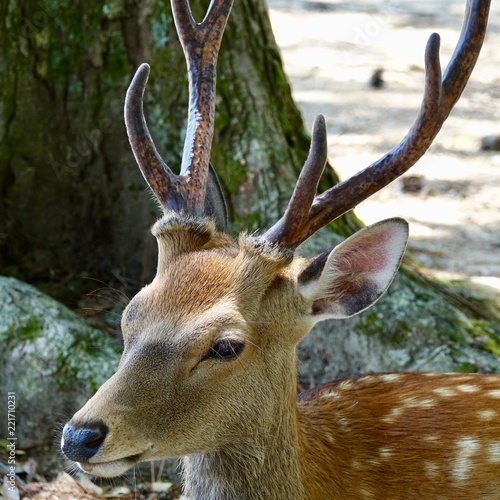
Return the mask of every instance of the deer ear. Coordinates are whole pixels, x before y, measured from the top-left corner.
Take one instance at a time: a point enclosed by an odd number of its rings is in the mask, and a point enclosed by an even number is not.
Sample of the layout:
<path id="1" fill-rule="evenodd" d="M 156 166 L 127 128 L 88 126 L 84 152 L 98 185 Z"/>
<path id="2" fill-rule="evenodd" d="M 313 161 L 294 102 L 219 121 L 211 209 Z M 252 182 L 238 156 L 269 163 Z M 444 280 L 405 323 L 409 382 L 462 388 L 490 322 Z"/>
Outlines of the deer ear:
<path id="1" fill-rule="evenodd" d="M 217 229 L 222 232 L 227 232 L 227 209 L 223 193 L 216 173 L 212 165 L 209 164 L 208 176 L 204 206 L 204 215 L 211 217 L 215 220 Z"/>
<path id="2" fill-rule="evenodd" d="M 312 315 L 316 321 L 331 318 L 345 318 L 357 314 L 372 305 L 384 293 L 391 283 L 397 271 L 403 256 L 408 237 L 408 223 L 402 219 L 396 218 L 383 221 L 362 229 L 333 249 L 317 257 L 301 273 L 298 280 L 299 292 L 307 299 L 311 300 Z"/>

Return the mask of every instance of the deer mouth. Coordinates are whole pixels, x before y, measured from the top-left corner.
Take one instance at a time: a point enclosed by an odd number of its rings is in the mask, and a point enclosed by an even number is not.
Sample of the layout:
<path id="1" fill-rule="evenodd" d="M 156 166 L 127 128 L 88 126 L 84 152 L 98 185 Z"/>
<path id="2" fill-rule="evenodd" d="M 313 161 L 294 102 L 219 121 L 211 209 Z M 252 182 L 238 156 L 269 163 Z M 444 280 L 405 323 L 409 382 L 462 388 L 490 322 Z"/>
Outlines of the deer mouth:
<path id="1" fill-rule="evenodd" d="M 96 462 L 92 463 L 88 462 L 76 462 L 79 468 L 86 473 L 96 476 L 103 477 L 115 477 L 121 475 L 141 461 L 141 453 L 130 456 L 109 461 Z"/>

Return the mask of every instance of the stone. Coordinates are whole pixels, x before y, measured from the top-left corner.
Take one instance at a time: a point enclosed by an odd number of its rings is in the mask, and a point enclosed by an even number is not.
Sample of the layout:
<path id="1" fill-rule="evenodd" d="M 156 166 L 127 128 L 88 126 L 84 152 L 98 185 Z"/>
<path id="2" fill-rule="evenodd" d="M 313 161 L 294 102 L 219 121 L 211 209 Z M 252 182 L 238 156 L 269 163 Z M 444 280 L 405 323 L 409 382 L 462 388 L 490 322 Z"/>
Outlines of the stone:
<path id="1" fill-rule="evenodd" d="M 115 370 L 119 360 L 121 349 L 119 343 L 109 338 L 103 333 L 90 327 L 84 320 L 58 302 L 29 285 L 11 277 L 0 277 L 0 384 L 0 400 L 2 404 L 3 422 L 7 422 L 7 418 L 16 419 L 13 434 L 16 450 L 29 450 L 29 455 L 36 459 L 42 471 L 50 477 L 62 464 L 59 449 L 60 430 L 65 423 Z M 8 395 L 13 403 L 9 415 L 7 407 Z"/>

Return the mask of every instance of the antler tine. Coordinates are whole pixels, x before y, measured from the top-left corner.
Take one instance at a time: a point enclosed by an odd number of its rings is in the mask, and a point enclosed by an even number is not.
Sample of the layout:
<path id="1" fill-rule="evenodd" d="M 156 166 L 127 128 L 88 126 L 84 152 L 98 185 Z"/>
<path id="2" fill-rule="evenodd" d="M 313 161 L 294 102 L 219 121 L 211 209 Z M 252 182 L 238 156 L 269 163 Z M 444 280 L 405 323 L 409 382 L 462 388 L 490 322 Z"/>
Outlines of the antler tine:
<path id="1" fill-rule="evenodd" d="M 149 65 L 144 63 L 137 70 L 126 94 L 125 107 L 125 120 L 127 132 L 132 149 L 137 162 L 146 181 L 160 202 L 164 209 L 172 209 L 178 211 L 182 209 L 182 200 L 179 196 L 176 188 L 177 178 L 163 161 L 155 146 L 148 129 L 143 110 L 143 97 L 150 70 Z"/>
<path id="2" fill-rule="evenodd" d="M 485 36 L 490 0 L 468 0 L 465 19 L 457 47 L 447 68 L 442 83 L 439 59 L 439 36 L 435 34 L 431 35 L 426 48 L 425 59 L 426 74 L 424 96 L 419 114 L 414 124 L 403 140 L 388 153 L 365 169 L 347 180 L 336 185 L 315 198 L 306 221 L 293 232 L 279 229 L 285 226 L 284 217 L 263 235 L 264 240 L 289 248 L 295 248 L 322 227 L 351 209 L 407 171 L 427 151 L 461 94 L 476 62 Z"/>
<path id="3" fill-rule="evenodd" d="M 226 23 L 234 0 L 212 0 L 204 20 L 198 24 L 193 18 L 187 0 L 172 0 L 172 8 L 175 22 L 186 60 L 189 78 L 189 111 L 187 128 L 180 174 L 184 179 L 189 213 L 199 214 L 203 207 L 214 127 L 216 72 L 217 57 Z"/>
<path id="4" fill-rule="evenodd" d="M 189 78 L 189 109 L 187 129 L 180 175 L 175 175 L 164 162 L 157 151 L 148 129 L 143 111 L 143 96 L 149 73 L 149 65 L 143 63 L 137 71 L 128 89 L 125 106 L 125 119 L 128 136 L 136 159 L 144 177 L 165 211 L 185 212 L 196 217 L 203 215 L 206 185 L 209 173 L 210 152 L 214 129 L 216 67 L 219 48 L 230 11 L 234 0 L 212 0 L 204 20 L 198 24 L 193 18 L 187 0 L 172 0 L 172 8 L 174 19 L 186 60 Z"/>
<path id="5" fill-rule="evenodd" d="M 428 41 L 425 53 L 425 82 L 424 93 L 419 113 L 412 127 L 400 143 L 380 159 L 345 181 L 338 184 L 317 197 L 312 207 L 306 239 L 320 228 L 342 215 L 400 176 L 415 164 L 428 148 L 437 134 L 444 120 L 439 123 L 436 116 L 441 108 L 442 96 L 441 73 L 439 58 L 440 35 L 433 33 Z"/>
<path id="6" fill-rule="evenodd" d="M 276 242 L 284 242 L 288 235 L 295 235 L 308 221 L 310 214 L 310 210 L 316 195 L 318 184 L 325 167 L 327 159 L 327 133 L 325 120 L 324 116 L 320 114 L 316 118 L 313 126 L 310 150 L 308 156 L 300 174 L 289 203 L 283 218 L 264 235 L 265 240 Z"/>
<path id="7" fill-rule="evenodd" d="M 490 0 L 468 0 L 466 6 L 466 12 L 462 28 L 458 42 L 449 64 L 444 72 L 443 83 L 443 108 L 449 110 L 445 117 L 447 117 L 460 97 L 465 87 L 469 77 L 475 65 L 486 34 L 490 4 Z"/>

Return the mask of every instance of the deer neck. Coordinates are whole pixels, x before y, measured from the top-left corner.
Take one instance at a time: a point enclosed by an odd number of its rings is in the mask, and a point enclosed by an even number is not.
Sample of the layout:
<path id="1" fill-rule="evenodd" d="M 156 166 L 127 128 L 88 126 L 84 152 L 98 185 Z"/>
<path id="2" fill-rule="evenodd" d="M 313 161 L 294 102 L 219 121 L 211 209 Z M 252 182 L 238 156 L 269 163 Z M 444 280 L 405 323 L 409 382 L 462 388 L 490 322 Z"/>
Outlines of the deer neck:
<path id="1" fill-rule="evenodd" d="M 274 417 L 264 422 L 254 422 L 253 427 L 241 421 L 241 441 L 230 446 L 226 446 L 216 451 L 191 455 L 184 458 L 185 491 L 190 500 L 261 500 L 281 499 L 294 500 L 302 500 L 304 496 L 301 474 L 300 450 L 296 400 L 296 386 L 291 383 L 288 389 L 289 399 L 282 401 L 273 408 Z"/>

